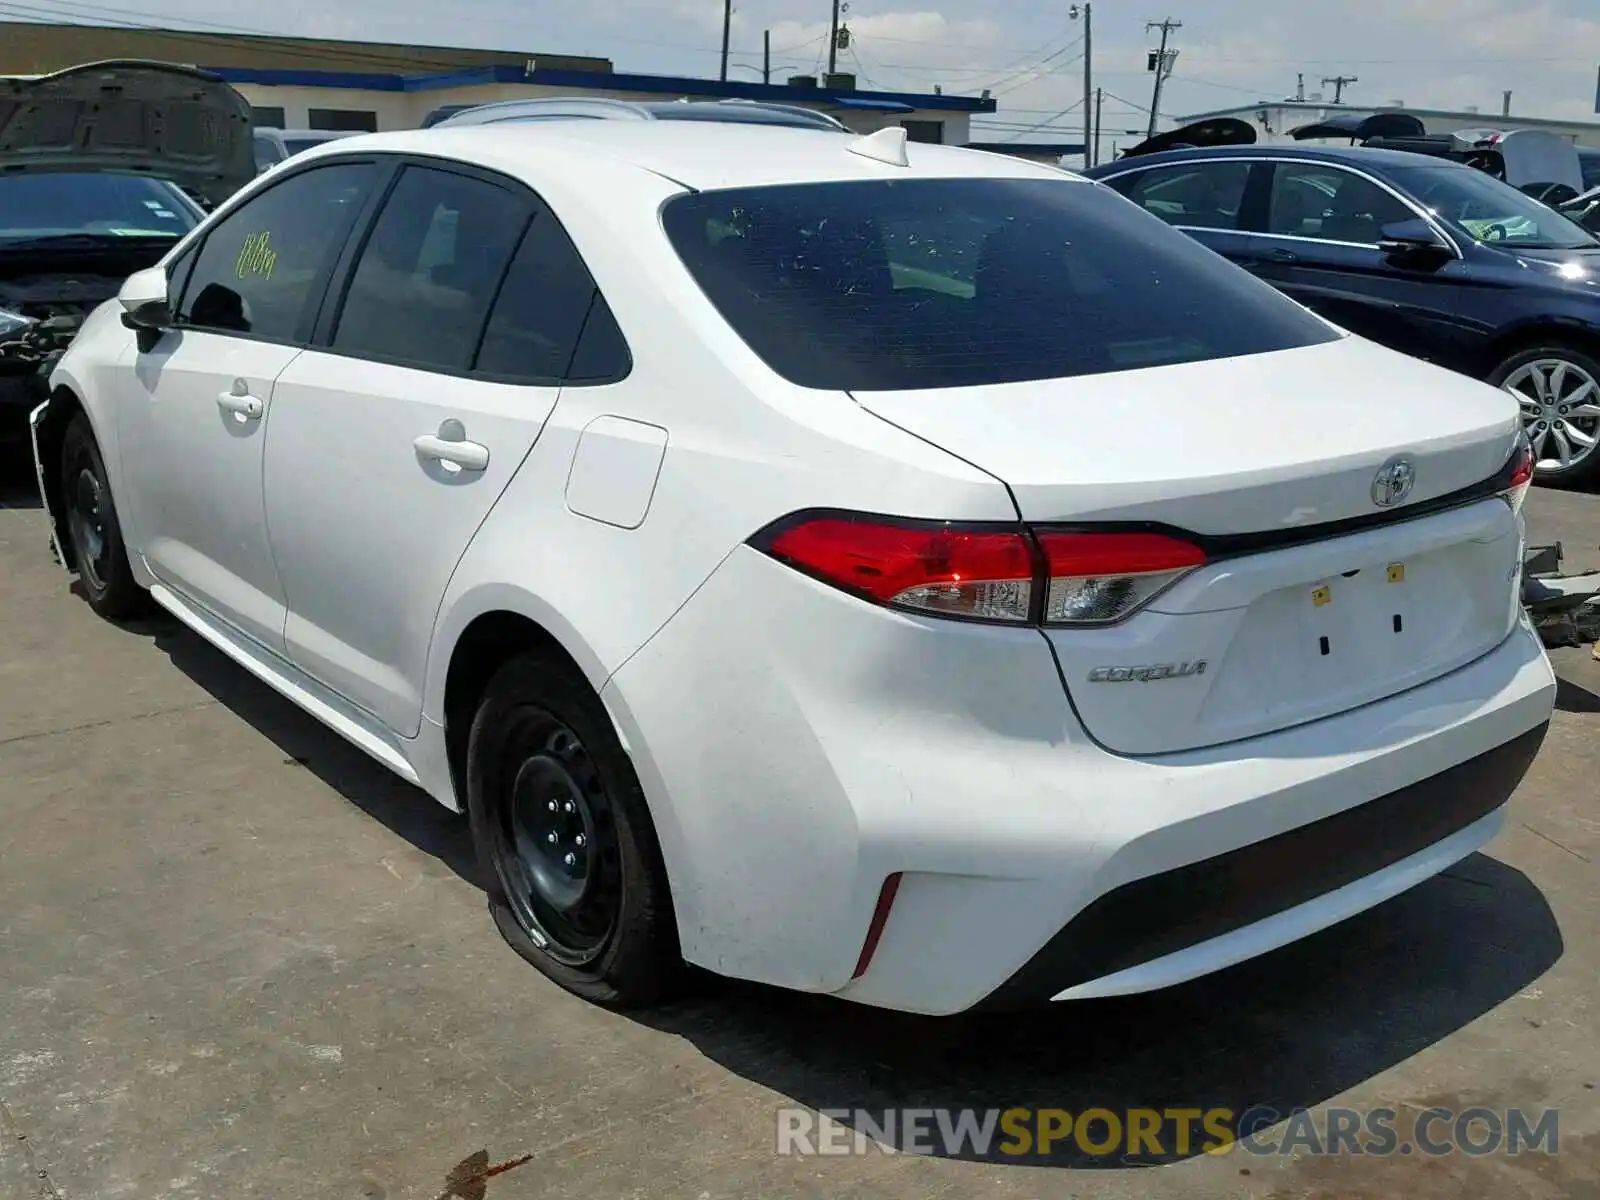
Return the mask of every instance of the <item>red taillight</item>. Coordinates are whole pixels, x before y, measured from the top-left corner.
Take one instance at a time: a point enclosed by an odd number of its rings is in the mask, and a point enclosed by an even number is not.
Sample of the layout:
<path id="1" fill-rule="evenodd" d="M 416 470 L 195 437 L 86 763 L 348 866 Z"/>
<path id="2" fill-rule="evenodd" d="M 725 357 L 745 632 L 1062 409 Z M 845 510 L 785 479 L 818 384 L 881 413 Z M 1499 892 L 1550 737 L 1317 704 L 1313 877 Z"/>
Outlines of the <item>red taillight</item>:
<path id="1" fill-rule="evenodd" d="M 881 603 L 937 615 L 1019 623 L 1037 620 L 1050 625 L 1095 625 L 1116 622 L 1132 614 L 1184 574 L 1207 561 L 1204 552 L 1192 544 L 1160 534 L 1140 532 L 1073 533 L 957 526 L 830 514 L 787 525 L 756 543 L 770 554 L 822 580 Z"/>
<path id="2" fill-rule="evenodd" d="M 1139 532 L 1115 533 L 1041 533 L 1037 536 L 1048 566 L 1049 579 L 1043 618 L 1046 624 L 1103 624 L 1118 621 L 1138 610 L 1185 574 L 1206 562 L 1206 554 L 1193 544 L 1161 534 Z"/>
<path id="3" fill-rule="evenodd" d="M 1531 485 L 1535 472 L 1536 460 L 1531 444 L 1525 434 L 1518 438 L 1517 446 L 1508 465 L 1509 474 L 1506 490 L 1500 494 L 1514 509 L 1519 510 Z"/>
<path id="4" fill-rule="evenodd" d="M 1035 569 L 1028 541 L 1021 531 L 964 530 L 956 526 L 890 522 L 865 518 L 823 517 L 792 526 L 775 535 L 766 547 L 771 554 L 825 581 L 887 604 L 949 615 L 991 620 L 1026 621 L 1029 617 Z"/>

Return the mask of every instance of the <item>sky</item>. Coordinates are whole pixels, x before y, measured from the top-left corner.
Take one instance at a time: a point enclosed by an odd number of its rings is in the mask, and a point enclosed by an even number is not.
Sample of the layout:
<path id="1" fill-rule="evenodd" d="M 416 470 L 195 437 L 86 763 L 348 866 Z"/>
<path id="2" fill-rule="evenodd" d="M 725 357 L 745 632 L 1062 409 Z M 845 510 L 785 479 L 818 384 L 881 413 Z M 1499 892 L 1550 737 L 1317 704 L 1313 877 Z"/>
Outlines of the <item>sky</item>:
<path id="1" fill-rule="evenodd" d="M 1130 143 L 1147 124 L 1153 78 L 1145 57 L 1160 36 L 1145 25 L 1168 17 L 1183 24 L 1170 35 L 1178 55 L 1160 103 L 1163 119 L 1294 95 L 1302 73 L 1307 94 L 1333 94 L 1332 76 L 1356 77 L 1343 90 L 1349 103 L 1454 109 L 1476 106 L 1497 117 L 1505 89 L 1513 91 L 1512 114 L 1596 120 L 1597 75 L 1600 71 L 1600 2 L 1582 0 L 1331 0 L 1298 14 L 1293 0 L 1173 0 L 1171 7 L 1102 0 L 1092 7 L 1092 82 L 1105 90 L 1103 127 L 1107 142 Z M 719 67 L 724 0 L 344 0 L 338 5 L 297 0 L 0 0 L 0 16 L 483 47 L 607 57 L 622 71 L 716 77 Z M 993 117 L 974 124 L 974 140 L 1075 141 L 1082 133 L 1084 24 L 1062 0 L 991 0 L 986 4 L 941 0 L 848 0 L 842 20 L 853 36 L 837 68 L 855 73 L 860 88 L 976 94 L 988 88 L 1000 105 Z M 734 0 L 730 77 L 759 80 L 763 31 L 770 31 L 774 80 L 825 67 L 831 0 Z"/>

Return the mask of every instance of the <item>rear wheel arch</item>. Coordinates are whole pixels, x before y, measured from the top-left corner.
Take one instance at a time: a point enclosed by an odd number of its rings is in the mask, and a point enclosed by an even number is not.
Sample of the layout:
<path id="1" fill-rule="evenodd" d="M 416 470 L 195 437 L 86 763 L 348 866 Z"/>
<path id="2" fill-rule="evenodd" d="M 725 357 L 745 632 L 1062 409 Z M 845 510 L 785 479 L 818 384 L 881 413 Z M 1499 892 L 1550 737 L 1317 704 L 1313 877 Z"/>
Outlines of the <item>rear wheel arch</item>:
<path id="1" fill-rule="evenodd" d="M 587 670 L 578 653 L 544 623 L 512 608 L 491 608 L 471 617 L 450 646 L 440 709 L 452 785 L 457 801 L 464 808 L 467 793 L 465 774 L 468 736 L 478 707 L 494 674 L 511 658 L 526 653 L 545 654 L 587 680 L 597 695 L 601 689 L 593 670 Z"/>

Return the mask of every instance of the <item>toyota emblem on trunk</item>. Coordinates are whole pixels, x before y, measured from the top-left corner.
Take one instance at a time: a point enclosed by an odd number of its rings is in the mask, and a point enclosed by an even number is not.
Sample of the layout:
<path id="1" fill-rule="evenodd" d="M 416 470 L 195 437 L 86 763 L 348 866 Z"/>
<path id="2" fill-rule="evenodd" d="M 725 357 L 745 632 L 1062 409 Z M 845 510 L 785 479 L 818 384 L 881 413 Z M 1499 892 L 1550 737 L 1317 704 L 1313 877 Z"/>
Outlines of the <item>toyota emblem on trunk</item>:
<path id="1" fill-rule="evenodd" d="M 1395 456 L 1385 462 L 1373 480 L 1370 493 L 1373 503 L 1380 507 L 1390 507 L 1402 502 L 1412 491 L 1415 480 L 1415 468 L 1410 459 L 1403 456 Z"/>

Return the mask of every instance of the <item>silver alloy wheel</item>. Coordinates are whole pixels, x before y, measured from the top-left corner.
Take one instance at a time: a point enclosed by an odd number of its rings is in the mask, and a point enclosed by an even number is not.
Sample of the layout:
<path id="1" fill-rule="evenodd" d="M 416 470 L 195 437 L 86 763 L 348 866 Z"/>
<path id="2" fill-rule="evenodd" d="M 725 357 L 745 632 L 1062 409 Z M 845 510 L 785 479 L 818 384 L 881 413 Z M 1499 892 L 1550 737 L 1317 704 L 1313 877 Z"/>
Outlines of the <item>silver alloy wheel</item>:
<path id="1" fill-rule="evenodd" d="M 1600 381 L 1579 365 L 1564 358 L 1546 357 L 1523 364 L 1507 377 L 1501 386 L 1520 401 L 1525 428 L 1532 443 L 1538 471 L 1564 471 L 1586 461 L 1600 441 Z"/>

